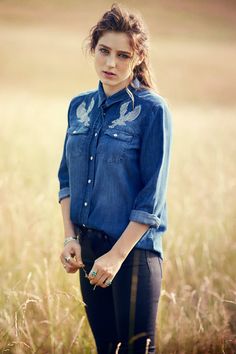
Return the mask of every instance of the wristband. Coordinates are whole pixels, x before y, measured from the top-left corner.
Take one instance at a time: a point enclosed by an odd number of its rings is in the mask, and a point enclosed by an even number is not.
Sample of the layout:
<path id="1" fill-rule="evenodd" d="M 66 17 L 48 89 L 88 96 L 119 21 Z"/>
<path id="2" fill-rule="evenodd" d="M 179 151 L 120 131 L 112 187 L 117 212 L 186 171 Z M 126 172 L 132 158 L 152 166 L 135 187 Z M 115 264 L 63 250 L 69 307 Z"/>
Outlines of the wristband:
<path id="1" fill-rule="evenodd" d="M 78 237 L 76 236 L 69 236 L 71 237 L 66 237 L 64 240 L 64 246 L 66 246 L 69 242 L 74 241 L 78 241 Z"/>

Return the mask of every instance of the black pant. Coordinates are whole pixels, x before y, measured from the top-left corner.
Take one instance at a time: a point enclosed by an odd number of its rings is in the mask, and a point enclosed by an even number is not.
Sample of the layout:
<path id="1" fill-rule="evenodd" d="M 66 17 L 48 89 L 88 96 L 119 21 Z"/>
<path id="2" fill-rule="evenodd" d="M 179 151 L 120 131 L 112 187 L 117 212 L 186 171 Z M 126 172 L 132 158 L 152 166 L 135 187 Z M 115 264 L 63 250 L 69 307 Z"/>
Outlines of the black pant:
<path id="1" fill-rule="evenodd" d="M 85 276 L 84 270 L 80 269 L 80 281 L 82 296 L 85 306 L 87 317 L 94 336 L 97 348 L 98 354 L 115 354 L 118 343 L 121 343 L 118 352 L 120 354 L 128 353 L 139 354 L 155 353 L 155 339 L 157 310 L 160 293 L 162 276 L 162 260 L 155 252 L 133 248 L 123 263 L 117 274 L 114 278 L 111 286 L 104 288 L 97 286 L 93 291 L 93 287 Z M 115 242 L 112 238 L 99 231 L 90 229 L 89 231 L 79 231 L 82 256 L 86 272 L 89 273 L 95 260 L 110 250 Z"/>

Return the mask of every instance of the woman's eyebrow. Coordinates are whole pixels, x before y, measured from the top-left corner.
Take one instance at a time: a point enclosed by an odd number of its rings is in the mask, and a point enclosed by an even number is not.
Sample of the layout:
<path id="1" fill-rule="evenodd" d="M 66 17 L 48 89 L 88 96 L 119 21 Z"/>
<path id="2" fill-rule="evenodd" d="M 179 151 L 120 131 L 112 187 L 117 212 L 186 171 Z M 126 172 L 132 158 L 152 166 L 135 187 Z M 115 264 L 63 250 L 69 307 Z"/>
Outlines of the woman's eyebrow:
<path id="1" fill-rule="evenodd" d="M 130 55 L 133 53 L 131 53 L 126 51 L 120 50 L 117 51 L 120 52 Z M 111 48 L 103 44 L 99 44 L 99 46 L 101 46 L 111 50 Z"/>

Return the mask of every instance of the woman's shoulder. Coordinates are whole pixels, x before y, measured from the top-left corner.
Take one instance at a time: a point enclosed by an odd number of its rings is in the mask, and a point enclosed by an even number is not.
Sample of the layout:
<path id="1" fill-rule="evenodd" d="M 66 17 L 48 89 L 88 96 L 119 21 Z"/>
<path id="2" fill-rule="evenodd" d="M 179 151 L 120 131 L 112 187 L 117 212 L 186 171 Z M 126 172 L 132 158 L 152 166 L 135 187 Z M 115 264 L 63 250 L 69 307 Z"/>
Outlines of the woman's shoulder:
<path id="1" fill-rule="evenodd" d="M 94 95 L 97 91 L 97 89 L 94 89 L 85 91 L 79 93 L 71 99 L 70 103 L 82 101 L 85 99 L 89 99 L 94 96 Z"/>
<path id="2" fill-rule="evenodd" d="M 137 90 L 135 91 L 135 95 L 140 104 L 148 107 L 152 110 L 156 108 L 162 107 L 164 109 L 168 109 L 169 105 L 168 99 L 157 92 L 151 89 L 144 89 L 142 90 Z"/>
<path id="3" fill-rule="evenodd" d="M 172 115 L 168 100 L 167 98 L 161 95 L 155 91 L 150 89 L 144 89 L 139 91 L 137 89 L 135 93 L 137 101 L 136 101 L 141 107 L 141 108 L 145 113 L 143 116 L 143 121 L 144 127 L 150 126 L 152 127 L 157 125 L 158 126 L 165 124 L 165 126 L 171 126 L 172 122 Z"/>
<path id="4" fill-rule="evenodd" d="M 97 93 L 97 89 L 92 89 L 80 93 L 73 97 L 70 101 L 70 107 L 72 107 L 81 103 L 86 100 L 91 100 L 92 97 Z"/>

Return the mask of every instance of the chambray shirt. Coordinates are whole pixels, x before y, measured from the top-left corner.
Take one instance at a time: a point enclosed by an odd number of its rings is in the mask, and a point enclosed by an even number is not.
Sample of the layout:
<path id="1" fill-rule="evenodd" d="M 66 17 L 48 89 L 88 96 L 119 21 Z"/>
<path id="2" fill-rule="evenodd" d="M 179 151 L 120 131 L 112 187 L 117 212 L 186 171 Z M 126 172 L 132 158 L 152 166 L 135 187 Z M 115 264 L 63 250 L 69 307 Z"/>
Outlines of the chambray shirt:
<path id="1" fill-rule="evenodd" d="M 70 217 L 73 224 L 101 230 L 114 239 L 118 239 L 131 221 L 149 225 L 148 229 L 136 244 L 136 248 L 156 251 L 158 256 L 163 259 L 162 237 L 167 228 L 167 217 L 166 196 L 172 137 L 172 119 L 167 103 L 164 98 L 150 90 L 141 88 L 139 80 L 135 79 L 129 86 L 110 96 L 106 96 L 101 80 L 98 84 L 98 89 L 85 92 L 72 99 L 69 106 L 68 115 L 68 124 L 64 144 L 63 153 L 59 168 L 58 175 L 60 187 L 59 194 L 59 202 L 70 195 Z"/>

